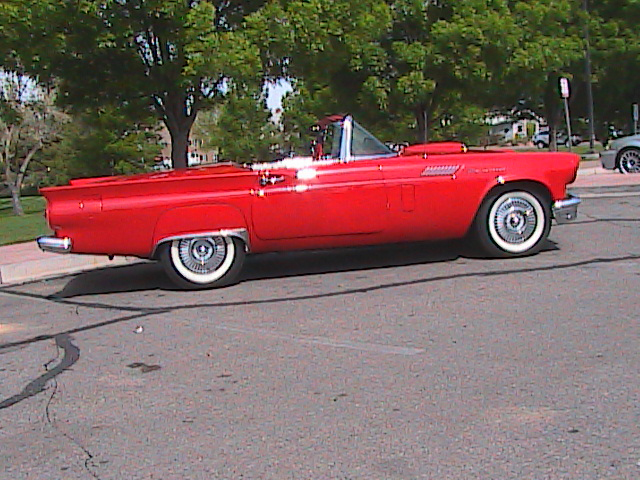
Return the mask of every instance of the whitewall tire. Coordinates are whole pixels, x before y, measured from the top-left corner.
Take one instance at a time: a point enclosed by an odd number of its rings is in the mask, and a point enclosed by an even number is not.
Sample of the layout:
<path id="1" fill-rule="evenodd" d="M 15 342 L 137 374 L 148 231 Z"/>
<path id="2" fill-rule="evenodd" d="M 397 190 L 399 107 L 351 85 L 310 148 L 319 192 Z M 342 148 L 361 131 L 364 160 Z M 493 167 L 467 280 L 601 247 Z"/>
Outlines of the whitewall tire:
<path id="1" fill-rule="evenodd" d="M 206 237 L 191 237 L 173 240 L 163 245 L 160 255 L 164 268 L 171 280 L 179 286 L 185 288 L 203 288 L 224 286 L 236 281 L 242 267 L 245 255 L 243 242 L 236 238 L 228 236 L 208 236 Z"/>
<path id="2" fill-rule="evenodd" d="M 501 257 L 529 255 L 538 252 L 543 246 L 550 231 L 551 222 L 550 203 L 545 196 L 533 191 L 525 190 L 514 190 L 495 193 L 489 196 L 485 201 L 478 212 L 474 226 L 476 235 L 483 252 L 491 256 Z"/>

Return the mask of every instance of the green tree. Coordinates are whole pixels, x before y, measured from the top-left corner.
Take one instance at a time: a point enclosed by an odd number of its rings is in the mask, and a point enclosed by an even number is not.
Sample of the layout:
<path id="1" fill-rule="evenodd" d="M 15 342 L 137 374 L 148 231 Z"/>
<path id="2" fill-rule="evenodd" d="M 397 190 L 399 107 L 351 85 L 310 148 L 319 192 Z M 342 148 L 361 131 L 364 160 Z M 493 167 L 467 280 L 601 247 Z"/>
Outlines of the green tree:
<path id="1" fill-rule="evenodd" d="M 220 160 L 228 160 L 244 163 L 271 160 L 274 155 L 273 151 L 278 142 L 276 127 L 270 120 L 271 114 L 266 107 L 266 101 L 263 94 L 256 94 L 249 91 L 236 91 L 231 94 L 226 102 L 214 110 L 203 111 L 193 127 L 198 138 L 203 140 L 206 148 L 216 150 Z"/>
<path id="2" fill-rule="evenodd" d="M 516 23 L 510 16 L 510 3 L 506 0 L 467 0 L 463 2 L 419 2 L 412 0 L 376 1 L 369 0 L 361 2 L 280 1 L 275 2 L 252 17 L 250 23 L 257 34 L 258 44 L 265 45 L 263 59 L 268 71 L 293 78 L 297 90 L 288 106 L 304 104 L 317 116 L 332 112 L 351 112 L 384 137 L 409 141 L 408 132 L 411 127 L 418 141 L 427 141 L 429 130 L 441 137 L 460 133 L 448 127 L 454 115 L 454 124 L 472 119 L 465 106 L 490 104 L 490 86 L 500 79 L 510 54 L 516 49 L 519 39 Z M 477 117 L 473 116 L 472 124 L 477 124 Z"/>
<path id="3" fill-rule="evenodd" d="M 11 192 L 13 213 L 17 215 L 24 213 L 20 199 L 22 187 L 34 159 L 45 146 L 56 139 L 64 116 L 53 104 L 54 95 L 52 89 L 40 82 L 38 77 L 31 76 L 27 73 L 37 59 L 35 53 L 40 45 L 41 31 L 23 20 L 22 5 L 16 0 L 6 0 L 0 4 L 0 183 Z M 18 52 L 18 48 L 26 55 L 24 59 Z"/>
<path id="4" fill-rule="evenodd" d="M 607 126 L 614 125 L 631 133 L 631 103 L 640 103 L 640 30 L 637 25 L 640 18 L 640 3 L 632 0 L 603 0 L 598 2 L 591 1 L 588 5 L 590 17 L 591 50 L 593 61 L 593 81 L 595 112 L 597 120 L 596 125 L 600 139 L 607 136 Z"/>
<path id="5" fill-rule="evenodd" d="M 358 2 L 343 0 L 329 2 L 318 0 L 281 0 L 272 2 L 248 19 L 248 26 L 255 44 L 260 45 L 264 69 L 269 79 L 286 78 L 293 83 L 294 91 L 285 102 L 284 125 L 287 145 L 299 147 L 313 121 L 330 113 L 345 112 L 355 113 L 361 121 L 368 123 L 370 118 L 377 118 L 381 97 L 379 77 L 386 64 L 386 54 L 381 42 L 389 28 L 391 19 L 389 8 L 383 0 L 365 0 Z"/>
<path id="6" fill-rule="evenodd" d="M 61 140 L 44 152 L 42 161 L 49 171 L 47 178 L 49 184 L 63 184 L 72 178 L 137 173 L 151 170 L 161 151 L 156 123 L 153 116 L 149 115 L 145 122 L 133 122 L 129 113 L 113 107 L 105 107 L 97 111 L 89 111 L 74 115 L 72 121 L 66 124 L 61 134 Z"/>
<path id="7" fill-rule="evenodd" d="M 173 167 L 187 167 L 186 156 L 189 132 L 200 110 L 222 101 L 227 93 L 235 87 L 261 80 L 258 52 L 246 38 L 241 28 L 244 16 L 260 7 L 263 2 L 252 1 L 164 0 L 80 0 L 72 2 L 59 2 L 52 0 L 8 0 L 19 6 L 21 16 L 29 23 L 43 27 L 51 47 L 38 53 L 39 60 L 30 62 L 35 72 L 50 74 L 58 79 L 62 101 L 79 111 L 109 105 L 144 113 L 152 110 L 166 126 L 171 136 Z"/>
<path id="8" fill-rule="evenodd" d="M 511 52 L 501 82 L 495 85 L 499 90 L 494 91 L 495 106 L 508 110 L 517 109 L 535 114 L 546 119 L 550 134 L 550 149 L 556 150 L 556 133 L 562 114 L 562 103 L 559 93 L 559 78 L 563 76 L 573 79 L 581 77 L 584 67 L 583 15 L 580 2 L 568 0 L 515 1 L 511 7 L 512 17 L 519 35 L 517 43 Z"/>
<path id="9" fill-rule="evenodd" d="M 66 120 L 66 116 L 53 106 L 53 93 L 38 87 L 32 79 L 14 71 L 0 71 L 0 181 L 11 193 L 13 213 L 20 216 L 24 214 L 20 199 L 22 187 L 32 161 L 45 147 L 58 139 L 63 124 Z"/>

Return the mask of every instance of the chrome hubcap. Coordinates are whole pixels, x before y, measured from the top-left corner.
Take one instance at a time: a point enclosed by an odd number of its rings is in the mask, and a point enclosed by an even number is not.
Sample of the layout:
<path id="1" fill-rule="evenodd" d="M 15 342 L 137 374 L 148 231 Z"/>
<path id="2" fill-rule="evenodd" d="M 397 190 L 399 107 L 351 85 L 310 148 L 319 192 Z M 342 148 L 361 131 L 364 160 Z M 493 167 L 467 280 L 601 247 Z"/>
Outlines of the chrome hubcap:
<path id="1" fill-rule="evenodd" d="M 204 238 L 200 238 L 184 239 L 179 241 L 178 250 L 180 260 L 185 267 L 192 272 L 200 274 L 208 274 L 219 268 L 226 256 L 226 245 L 222 237 L 208 237 Z"/>
<path id="2" fill-rule="evenodd" d="M 620 165 L 621 169 L 625 172 L 632 173 L 640 173 L 640 151 L 636 150 L 629 150 L 625 152 L 624 151 L 620 159 Z"/>
<path id="3" fill-rule="evenodd" d="M 533 205 L 526 200 L 518 197 L 513 197 L 506 200 L 500 205 L 496 212 L 494 220 L 494 225 L 497 233 L 503 240 L 511 244 L 521 244 L 530 238 L 534 232 L 537 222 L 536 214 Z"/>

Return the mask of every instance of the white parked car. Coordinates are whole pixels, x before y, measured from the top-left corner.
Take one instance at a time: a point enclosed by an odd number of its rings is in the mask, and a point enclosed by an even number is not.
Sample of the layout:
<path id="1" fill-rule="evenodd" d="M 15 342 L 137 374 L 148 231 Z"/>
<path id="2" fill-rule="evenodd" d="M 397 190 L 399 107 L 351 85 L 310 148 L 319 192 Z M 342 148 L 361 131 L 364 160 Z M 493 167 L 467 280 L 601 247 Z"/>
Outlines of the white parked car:
<path id="1" fill-rule="evenodd" d="M 636 173 L 640 173 L 640 134 L 622 137 L 612 141 L 607 149 L 601 153 L 601 160 L 603 168 L 612 170 L 617 168 L 622 174 Z"/>
<path id="2" fill-rule="evenodd" d="M 549 130 L 541 130 L 533 136 L 532 143 L 539 148 L 549 148 Z M 557 145 L 562 145 L 569 146 L 568 135 L 564 132 L 556 132 Z M 582 138 L 576 134 L 572 134 L 571 139 L 571 145 L 575 146 L 582 142 Z"/>

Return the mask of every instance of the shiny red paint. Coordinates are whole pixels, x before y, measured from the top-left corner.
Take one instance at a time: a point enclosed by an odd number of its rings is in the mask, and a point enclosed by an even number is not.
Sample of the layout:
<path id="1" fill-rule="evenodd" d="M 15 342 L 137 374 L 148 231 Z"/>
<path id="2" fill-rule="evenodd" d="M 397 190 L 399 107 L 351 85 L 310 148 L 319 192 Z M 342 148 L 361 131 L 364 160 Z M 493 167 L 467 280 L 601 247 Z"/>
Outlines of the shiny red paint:
<path id="1" fill-rule="evenodd" d="M 168 239 L 232 229 L 248 230 L 250 252 L 254 253 L 300 249 L 352 246 L 396 242 L 461 238 L 467 233 L 483 199 L 501 183 L 527 182 L 537 184 L 548 192 L 551 202 L 565 198 L 567 185 L 575 179 L 579 157 L 570 153 L 518 153 L 511 151 L 468 151 L 457 143 L 411 146 L 396 156 L 346 161 L 320 160 L 296 167 L 263 166 L 259 169 L 233 164 L 220 164 L 213 166 L 132 176 L 74 180 L 66 186 L 41 189 L 48 202 L 48 220 L 57 237 L 72 238 L 72 253 L 127 255 L 151 258 L 160 243 Z"/>

